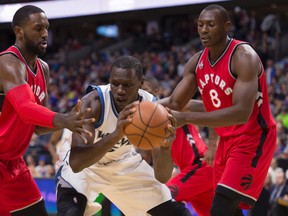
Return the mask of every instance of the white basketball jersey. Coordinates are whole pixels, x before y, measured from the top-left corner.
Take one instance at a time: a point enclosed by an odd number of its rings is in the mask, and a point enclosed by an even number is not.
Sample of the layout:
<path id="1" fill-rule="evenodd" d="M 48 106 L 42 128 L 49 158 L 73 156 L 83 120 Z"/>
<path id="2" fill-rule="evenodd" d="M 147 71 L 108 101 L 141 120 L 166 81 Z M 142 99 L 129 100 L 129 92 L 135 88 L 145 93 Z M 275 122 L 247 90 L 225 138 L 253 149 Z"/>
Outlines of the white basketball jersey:
<path id="1" fill-rule="evenodd" d="M 69 161 L 69 155 L 71 147 L 72 136 L 72 132 L 69 129 L 65 128 L 62 133 L 61 138 L 57 143 L 56 146 L 56 152 L 59 158 L 55 165 L 55 168 L 56 172 L 57 172 L 60 166 L 64 164 L 65 161 Z"/>
<path id="2" fill-rule="evenodd" d="M 105 136 L 106 134 L 111 133 L 116 129 L 117 123 L 118 113 L 115 107 L 110 86 L 110 84 L 106 85 L 94 86 L 92 87 L 99 92 L 98 93 L 100 99 L 101 107 L 102 111 L 99 120 L 95 124 L 95 138 L 94 143 Z M 108 152 L 105 155 L 97 164 L 104 165 L 108 163 L 115 162 L 121 160 L 130 156 L 131 155 L 135 155 L 136 152 L 134 147 L 127 138 L 128 137 L 124 137 L 117 143 L 115 143 L 114 147 Z M 140 101 L 146 100 L 150 101 L 154 101 L 157 99 L 153 95 L 141 89 L 140 88 L 138 92 Z"/>

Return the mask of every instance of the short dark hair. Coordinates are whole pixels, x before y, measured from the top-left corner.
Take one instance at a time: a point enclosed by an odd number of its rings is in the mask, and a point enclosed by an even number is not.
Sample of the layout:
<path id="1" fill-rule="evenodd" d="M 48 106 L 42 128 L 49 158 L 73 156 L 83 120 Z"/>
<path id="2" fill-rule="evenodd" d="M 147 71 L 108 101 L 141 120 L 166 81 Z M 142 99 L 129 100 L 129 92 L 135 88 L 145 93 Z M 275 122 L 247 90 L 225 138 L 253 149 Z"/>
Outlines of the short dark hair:
<path id="1" fill-rule="evenodd" d="M 223 7 L 219 5 L 215 4 L 210 4 L 212 5 L 209 5 L 203 9 L 203 11 L 206 10 L 217 10 L 221 13 L 220 14 L 225 22 L 228 21 L 230 21 L 230 19 L 228 11 Z"/>
<path id="2" fill-rule="evenodd" d="M 46 13 L 41 9 L 33 5 L 26 5 L 17 10 L 14 15 L 12 21 L 12 28 L 13 30 L 15 26 L 21 26 L 28 20 L 30 15 L 32 14 L 41 13 Z"/>
<path id="3" fill-rule="evenodd" d="M 143 80 L 143 67 L 141 61 L 136 58 L 132 56 L 128 56 L 122 56 L 118 58 L 112 63 L 110 71 L 111 72 L 113 67 L 127 69 L 134 69 L 136 72 L 139 79 L 139 80 Z"/>

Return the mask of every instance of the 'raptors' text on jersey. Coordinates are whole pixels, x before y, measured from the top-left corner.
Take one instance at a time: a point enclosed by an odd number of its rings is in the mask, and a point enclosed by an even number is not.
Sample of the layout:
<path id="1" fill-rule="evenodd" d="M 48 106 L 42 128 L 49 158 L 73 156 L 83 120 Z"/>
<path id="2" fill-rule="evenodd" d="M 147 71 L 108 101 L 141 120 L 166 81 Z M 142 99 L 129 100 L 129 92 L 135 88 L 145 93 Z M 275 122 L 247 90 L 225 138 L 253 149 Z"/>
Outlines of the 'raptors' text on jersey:
<path id="1" fill-rule="evenodd" d="M 227 47 L 219 58 L 212 64 L 209 59 L 209 52 L 208 48 L 204 48 L 197 63 L 195 73 L 196 71 L 197 84 L 205 107 L 208 112 L 225 108 L 232 106 L 232 101 L 233 89 L 237 78 L 233 74 L 230 67 L 233 54 L 238 46 L 245 43 L 234 39 L 231 39 Z M 258 78 L 258 92 L 255 101 L 253 111 L 247 123 L 234 126 L 215 128 L 219 136 L 226 136 L 237 135 L 249 132 L 253 133 L 253 131 L 270 127 L 275 124 L 273 117 L 270 110 L 267 93 L 267 89 L 264 71 L 262 66 L 262 71 Z"/>

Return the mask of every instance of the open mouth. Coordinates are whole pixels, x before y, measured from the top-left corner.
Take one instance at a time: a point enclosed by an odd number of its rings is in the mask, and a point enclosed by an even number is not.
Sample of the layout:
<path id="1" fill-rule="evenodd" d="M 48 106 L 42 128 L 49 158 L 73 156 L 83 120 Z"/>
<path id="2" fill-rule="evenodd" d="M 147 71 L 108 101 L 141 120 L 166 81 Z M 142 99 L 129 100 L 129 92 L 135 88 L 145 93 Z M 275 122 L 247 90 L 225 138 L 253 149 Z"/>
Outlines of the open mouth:
<path id="1" fill-rule="evenodd" d="M 40 46 L 43 48 L 47 48 L 47 41 L 44 41 L 40 43 Z"/>

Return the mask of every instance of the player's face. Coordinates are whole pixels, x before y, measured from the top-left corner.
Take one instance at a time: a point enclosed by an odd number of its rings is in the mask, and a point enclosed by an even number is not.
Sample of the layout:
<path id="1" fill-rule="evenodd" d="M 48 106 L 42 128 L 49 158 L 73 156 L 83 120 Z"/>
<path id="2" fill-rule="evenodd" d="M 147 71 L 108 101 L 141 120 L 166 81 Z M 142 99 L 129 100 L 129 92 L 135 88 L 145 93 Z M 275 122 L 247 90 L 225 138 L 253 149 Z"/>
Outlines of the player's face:
<path id="1" fill-rule="evenodd" d="M 199 36 L 203 46 L 205 47 L 209 47 L 217 45 L 223 41 L 226 40 L 228 31 L 228 22 L 225 22 L 223 18 L 221 16 L 219 11 L 215 10 L 203 10 L 199 16 L 197 23 L 197 27 Z"/>
<path id="2" fill-rule="evenodd" d="M 47 46 L 48 31 L 49 23 L 47 18 L 45 14 L 43 13 L 37 13 L 35 14 L 31 14 L 29 19 L 22 28 L 23 30 L 22 40 L 23 44 L 24 45 L 26 50 L 32 53 L 37 55 L 41 55 L 45 54 Z"/>
<path id="3" fill-rule="evenodd" d="M 138 91 L 141 85 L 141 80 L 139 79 L 135 70 L 119 68 L 113 67 L 111 71 L 110 77 L 110 81 L 111 89 L 117 111 L 120 112 L 125 106 L 138 99 Z"/>

